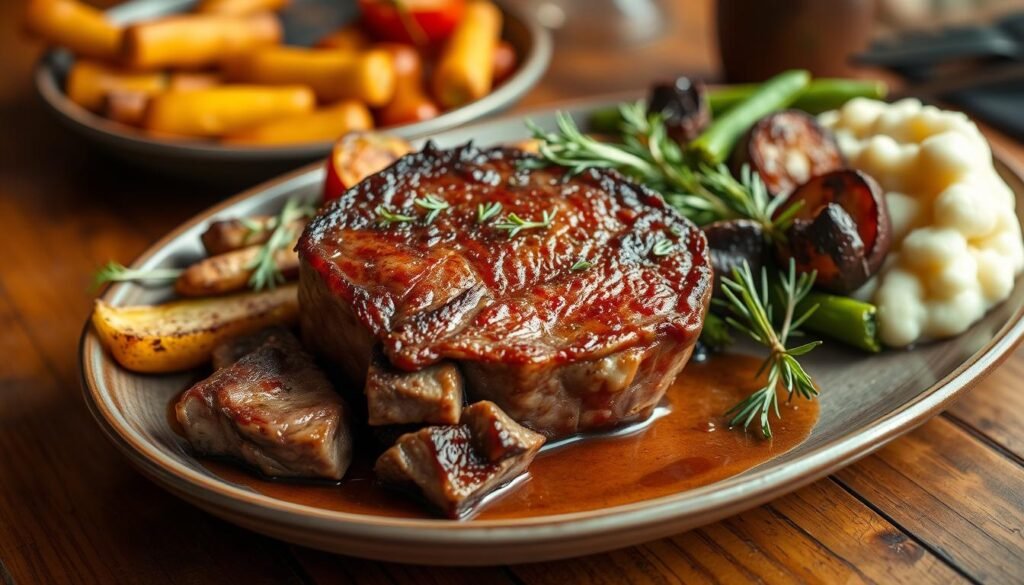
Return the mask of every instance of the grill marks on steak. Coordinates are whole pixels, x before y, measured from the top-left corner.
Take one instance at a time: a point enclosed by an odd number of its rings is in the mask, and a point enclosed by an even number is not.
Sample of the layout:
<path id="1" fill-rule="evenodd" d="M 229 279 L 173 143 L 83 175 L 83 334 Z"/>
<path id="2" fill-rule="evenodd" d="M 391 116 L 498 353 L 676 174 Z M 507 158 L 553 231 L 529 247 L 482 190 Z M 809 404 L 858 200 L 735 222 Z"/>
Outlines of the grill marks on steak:
<path id="1" fill-rule="evenodd" d="M 352 442 L 345 403 L 292 334 L 285 330 L 275 327 L 251 337 L 233 341 L 214 352 L 224 366 L 185 392 L 176 404 L 176 416 L 193 448 L 204 454 L 237 458 L 269 476 L 323 478 L 340 480 L 349 466 L 352 456 Z"/>
<path id="2" fill-rule="evenodd" d="M 530 464 L 545 441 L 544 437 L 518 424 L 491 402 L 481 401 L 466 408 L 458 425 L 432 426 L 401 436 L 394 445 L 382 454 L 375 465 L 375 473 L 380 481 L 398 487 L 416 490 L 451 518 L 462 518 L 487 495 L 522 474 Z"/>
<path id="3" fill-rule="evenodd" d="M 366 180 L 329 205 L 309 226 L 297 246 L 306 266 L 304 280 L 314 277 L 324 280 L 331 293 L 350 306 L 357 320 L 379 341 L 392 364 L 407 371 L 422 368 L 443 358 L 524 364 L 586 360 L 666 335 L 691 343 L 698 334 L 706 307 L 710 272 L 704 240 L 698 229 L 667 206 L 660 196 L 609 171 L 592 169 L 570 179 L 561 167 L 522 171 L 518 164 L 530 155 L 511 149 L 480 150 L 469 146 L 443 151 L 428 145 L 423 151 L 404 157 L 390 168 Z M 512 239 L 494 223 L 511 212 L 527 220 L 539 220 L 545 211 L 557 214 L 550 228 L 525 230 Z M 414 200 L 432 195 L 451 205 L 427 226 Z M 378 228 L 377 205 L 418 220 Z M 502 213 L 483 224 L 477 221 L 478 204 L 501 203 Z M 675 253 L 656 257 L 651 249 L 665 237 L 677 243 Z M 570 270 L 581 259 L 593 264 L 588 270 Z"/>

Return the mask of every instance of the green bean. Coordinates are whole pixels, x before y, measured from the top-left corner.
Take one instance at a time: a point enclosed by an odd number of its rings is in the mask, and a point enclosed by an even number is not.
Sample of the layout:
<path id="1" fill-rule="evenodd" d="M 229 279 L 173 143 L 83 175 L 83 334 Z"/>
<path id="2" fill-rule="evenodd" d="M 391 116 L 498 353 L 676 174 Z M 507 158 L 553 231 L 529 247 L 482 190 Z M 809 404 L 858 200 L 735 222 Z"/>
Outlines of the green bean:
<path id="1" fill-rule="evenodd" d="M 798 305 L 796 314 L 800 314 L 818 304 L 817 311 L 802 325 L 802 329 L 826 336 L 859 349 L 870 352 L 879 352 L 881 348 L 877 335 L 876 307 L 871 304 L 847 297 L 813 291 Z"/>
<path id="2" fill-rule="evenodd" d="M 741 136 L 762 117 L 772 112 L 788 107 L 808 85 L 811 77 L 807 71 L 799 70 L 792 70 L 780 74 L 768 80 L 755 89 L 746 99 L 738 103 L 713 121 L 704 132 L 688 145 L 688 151 L 703 162 L 714 165 L 724 162 Z"/>
<path id="3" fill-rule="evenodd" d="M 860 97 L 875 99 L 883 99 L 887 94 L 888 89 L 885 82 L 874 80 L 840 79 L 823 78 L 811 81 L 797 99 L 792 103 L 791 107 L 815 114 L 828 110 L 838 108 L 853 98 Z M 708 91 L 708 101 L 713 114 L 717 116 L 724 113 L 740 102 L 747 98 L 758 88 L 758 84 L 740 84 L 712 89 Z"/>

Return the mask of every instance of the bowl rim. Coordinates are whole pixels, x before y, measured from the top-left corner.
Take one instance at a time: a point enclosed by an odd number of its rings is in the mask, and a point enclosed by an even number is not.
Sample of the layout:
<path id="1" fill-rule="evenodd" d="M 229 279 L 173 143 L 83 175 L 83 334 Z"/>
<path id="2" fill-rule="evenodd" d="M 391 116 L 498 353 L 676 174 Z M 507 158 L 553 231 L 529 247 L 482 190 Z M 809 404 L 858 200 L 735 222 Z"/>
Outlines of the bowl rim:
<path id="1" fill-rule="evenodd" d="M 82 388 L 88 408 L 109 438 L 141 471 L 180 496 L 248 516 L 308 531 L 413 544 L 517 544 L 555 542 L 563 539 L 640 530 L 674 522 L 688 529 L 753 507 L 815 481 L 867 455 L 930 419 L 1004 361 L 1024 338 L 1024 305 L 1020 306 L 982 347 L 942 378 L 893 411 L 816 448 L 786 466 L 751 470 L 699 488 L 648 500 L 583 512 L 509 519 L 454 521 L 443 519 L 406 519 L 329 510 L 276 499 L 198 472 L 165 455 L 127 425 L 103 389 L 104 383 L 97 367 L 117 367 L 86 321 L 80 340 L 79 353 Z M 275 190 L 287 188 L 288 183 L 319 178 L 324 172 L 320 161 L 256 186 L 194 215 L 144 251 L 131 266 L 142 267 L 180 235 L 233 206 Z M 495 123 L 563 109 L 584 110 L 616 102 L 627 93 L 582 100 L 574 100 L 489 120 Z M 1024 184 L 1024 174 L 993 145 L 993 159 L 997 170 Z M 126 285 L 115 285 L 99 298 L 116 305 Z"/>
<path id="2" fill-rule="evenodd" d="M 60 54 L 71 55 L 63 49 L 50 49 L 38 60 L 33 74 L 36 90 L 49 110 L 62 122 L 103 143 L 130 148 L 145 156 L 183 158 L 200 158 L 212 161 L 245 161 L 249 162 L 291 160 L 304 161 L 326 155 L 337 140 L 311 142 L 284 146 L 251 146 L 227 145 L 212 141 L 183 139 L 179 141 L 150 137 L 140 130 L 115 122 L 88 110 L 71 101 L 57 82 L 56 60 Z M 529 39 L 527 53 L 511 76 L 489 94 L 464 106 L 447 111 L 434 118 L 417 123 L 378 129 L 401 136 L 417 136 L 457 127 L 483 118 L 515 103 L 535 87 L 547 70 L 553 54 L 553 41 L 551 32 L 536 20 L 527 16 L 522 6 L 511 0 L 495 0 L 506 17 L 505 25 L 523 28 Z M 195 4 L 195 0 L 133 0 L 105 11 L 115 21 L 131 21 L 124 15 L 152 6 L 154 10 L 162 8 L 168 14 L 182 12 Z"/>

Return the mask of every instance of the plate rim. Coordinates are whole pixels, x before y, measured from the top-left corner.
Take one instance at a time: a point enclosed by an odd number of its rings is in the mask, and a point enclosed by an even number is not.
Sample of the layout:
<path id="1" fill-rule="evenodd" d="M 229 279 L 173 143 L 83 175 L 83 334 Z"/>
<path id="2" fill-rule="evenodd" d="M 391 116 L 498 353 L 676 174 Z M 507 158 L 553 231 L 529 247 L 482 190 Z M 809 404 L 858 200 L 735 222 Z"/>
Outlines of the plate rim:
<path id="1" fill-rule="evenodd" d="M 57 119 L 104 144 L 134 148 L 139 154 L 177 158 L 200 158 L 212 161 L 244 161 L 253 162 L 283 160 L 304 161 L 326 155 L 334 144 L 335 140 L 266 147 L 233 145 L 201 140 L 163 140 L 147 136 L 142 132 L 107 119 L 70 101 L 56 80 L 55 55 L 63 49 L 49 49 L 37 60 L 33 73 L 35 91 Z M 379 129 L 402 136 L 418 136 L 428 133 L 441 132 L 475 122 L 516 103 L 537 85 L 549 67 L 553 53 L 553 34 L 535 19 L 528 17 L 520 4 L 510 0 L 496 0 L 504 13 L 525 30 L 530 40 L 529 52 L 509 78 L 486 96 L 426 121 Z M 121 14 L 147 8 L 150 4 L 165 6 L 170 15 L 191 8 L 195 0 L 134 0 L 111 8 L 104 12 L 117 20 Z"/>
<path id="2" fill-rule="evenodd" d="M 949 373 L 898 408 L 867 425 L 812 450 L 785 467 L 751 471 L 704 486 L 653 499 L 590 511 L 522 518 L 455 522 L 445 519 L 396 518 L 329 510 L 280 500 L 204 475 L 160 453 L 129 428 L 116 424 L 116 415 L 102 399 L 102 379 L 93 368 L 93 359 L 113 364 L 86 320 L 79 344 L 79 364 L 83 393 L 88 408 L 105 433 L 136 467 L 169 490 L 199 505 L 207 504 L 282 525 L 339 536 L 369 537 L 406 544 L 475 544 L 487 546 L 550 542 L 561 540 L 671 526 L 672 531 L 698 526 L 753 507 L 815 481 L 867 455 L 932 418 L 1008 358 L 1024 337 L 1024 305 L 1020 306 L 983 346 Z M 282 185 L 323 174 L 323 160 L 257 185 L 196 214 L 147 248 L 131 265 L 143 266 L 177 237 L 216 214 Z M 579 100 L 570 100 L 472 124 L 481 127 L 563 109 L 579 111 L 613 103 L 636 92 L 623 92 Z M 995 167 L 1024 182 L 1019 166 L 1004 155 L 1004 149 L 994 144 L 990 146 Z M 112 286 L 99 298 L 114 303 L 126 284 Z M 624 542 L 604 549 L 631 544 Z M 1018 279 L 1014 286 L 1024 286 Z"/>

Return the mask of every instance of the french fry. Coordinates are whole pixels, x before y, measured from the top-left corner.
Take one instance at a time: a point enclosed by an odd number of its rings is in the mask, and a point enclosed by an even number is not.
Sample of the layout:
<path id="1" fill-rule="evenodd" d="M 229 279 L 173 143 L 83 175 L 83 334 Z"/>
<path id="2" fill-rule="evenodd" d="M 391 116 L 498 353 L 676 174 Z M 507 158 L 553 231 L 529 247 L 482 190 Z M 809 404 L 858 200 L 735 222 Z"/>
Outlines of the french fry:
<path id="1" fill-rule="evenodd" d="M 276 145 L 335 140 L 352 131 L 368 130 L 373 128 L 373 118 L 368 108 L 361 102 L 353 100 L 346 100 L 307 114 L 285 117 L 227 135 L 222 139 L 225 143 L 243 145 Z"/>
<path id="2" fill-rule="evenodd" d="M 378 111 L 380 125 L 387 126 L 398 125 L 418 122 L 436 117 L 440 112 L 438 105 L 424 92 L 422 60 L 419 53 L 413 46 L 388 42 L 377 46 L 391 54 L 395 69 L 396 85 L 394 96 L 390 102 Z"/>
<path id="3" fill-rule="evenodd" d="M 477 0 L 467 3 L 463 17 L 447 43 L 433 77 L 433 87 L 435 98 L 446 108 L 454 108 L 485 96 L 492 88 L 494 72 L 494 54 L 499 41 L 502 24 L 502 15 L 500 10 L 490 2 Z"/>
<path id="4" fill-rule="evenodd" d="M 184 92 L 167 92 L 153 97 L 147 110 L 144 126 L 155 133 L 184 136 L 215 137 L 234 132 L 282 117 L 311 112 L 315 105 L 315 96 L 309 88 L 304 86 L 287 86 L 275 87 L 240 85 L 225 85 L 211 88 Z"/>
<path id="5" fill-rule="evenodd" d="M 146 110 L 151 96 L 137 91 L 113 90 L 106 95 L 104 99 L 103 113 L 109 119 L 126 125 L 137 126 L 141 125 L 144 119 Z"/>
<path id="6" fill-rule="evenodd" d="M 246 247 L 205 258 L 188 267 L 179 277 L 175 283 L 175 290 L 180 296 L 197 297 L 217 295 L 244 290 L 247 286 L 253 271 L 252 267 L 262 248 L 261 244 Z M 278 269 L 287 278 L 292 278 L 298 275 L 299 261 L 293 244 L 276 251 L 275 260 Z"/>
<path id="7" fill-rule="evenodd" d="M 210 88 L 222 84 L 222 79 L 220 73 L 206 72 L 174 72 L 169 75 L 168 91 L 191 91 Z"/>
<path id="8" fill-rule="evenodd" d="M 297 285 L 292 284 L 269 290 L 222 297 L 177 301 L 154 306 L 114 307 L 100 300 L 96 301 L 91 320 L 97 334 L 119 364 L 129 370 L 146 373 L 165 373 L 193 368 L 208 361 L 214 348 L 228 339 L 253 333 L 274 324 L 292 325 L 296 320 L 298 312 Z"/>
<path id="9" fill-rule="evenodd" d="M 167 67 L 188 68 L 196 69 L 215 65 L 234 56 L 267 46 L 279 44 L 282 38 L 282 29 L 277 17 L 269 12 L 242 16 L 215 14 L 197 14 L 177 16 L 131 25 L 125 30 L 122 51 L 123 60 L 132 67 L 138 69 L 155 69 Z"/>
<path id="10" fill-rule="evenodd" d="M 87 59 L 78 59 L 69 72 L 65 90 L 69 99 L 87 109 L 94 111 L 100 111 L 108 94 L 114 91 L 136 93 L 146 96 L 162 92 L 167 88 L 168 81 L 166 74 L 158 73 L 134 72 Z"/>
<path id="11" fill-rule="evenodd" d="M 103 112 L 107 118 L 127 125 L 138 126 L 142 125 L 149 102 L 153 96 L 160 92 L 145 92 L 118 88 L 109 91 L 104 100 Z M 192 91 L 217 86 L 220 82 L 219 74 L 211 73 L 176 72 L 166 76 L 166 87 L 162 90 L 167 92 L 182 91 Z"/>
<path id="12" fill-rule="evenodd" d="M 122 35 L 122 28 L 109 21 L 102 12 L 90 6 L 74 0 L 30 0 L 26 8 L 26 26 L 33 33 L 50 43 L 64 47 L 78 55 L 108 60 L 116 59 L 120 50 Z"/>
<path id="13" fill-rule="evenodd" d="M 272 85 L 289 84 L 302 84 L 310 86 L 321 100 L 327 102 L 348 99 L 356 99 L 374 107 L 386 104 L 393 96 L 395 89 L 395 73 L 390 53 L 379 50 L 372 50 L 361 53 L 351 53 L 334 50 L 283 46 L 262 49 L 239 56 L 226 64 L 226 74 L 229 79 L 240 82 Z"/>
<path id="14" fill-rule="evenodd" d="M 316 48 L 332 49 L 355 52 L 366 49 L 370 45 L 370 40 L 367 34 L 359 28 L 352 25 L 348 25 L 337 30 L 320 39 L 316 44 Z"/>
<path id="15" fill-rule="evenodd" d="M 290 3 L 289 0 L 202 0 L 197 6 L 195 11 L 201 13 L 208 13 L 238 15 L 244 15 L 268 11 L 277 11 L 285 7 Z"/>

